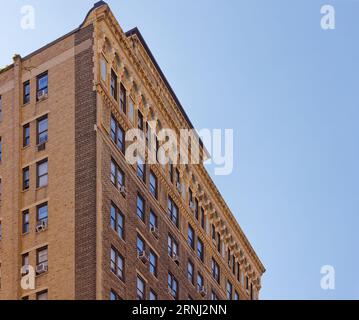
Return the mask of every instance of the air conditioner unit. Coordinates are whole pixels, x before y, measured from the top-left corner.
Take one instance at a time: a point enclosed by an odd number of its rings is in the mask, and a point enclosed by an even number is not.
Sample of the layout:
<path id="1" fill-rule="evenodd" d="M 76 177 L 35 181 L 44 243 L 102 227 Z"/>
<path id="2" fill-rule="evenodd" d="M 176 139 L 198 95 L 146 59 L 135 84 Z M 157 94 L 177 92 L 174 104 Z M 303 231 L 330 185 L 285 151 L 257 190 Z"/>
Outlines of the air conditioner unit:
<path id="1" fill-rule="evenodd" d="M 126 196 L 127 192 L 126 187 L 125 186 L 121 186 L 119 189 L 120 193 L 124 196 Z"/>
<path id="2" fill-rule="evenodd" d="M 46 142 L 43 142 L 37 145 L 37 150 L 38 152 L 43 151 L 46 149 Z"/>
<path id="3" fill-rule="evenodd" d="M 36 228 L 36 232 L 39 233 L 45 231 L 48 227 L 48 222 L 44 220 L 42 221 L 37 222 Z"/>
<path id="4" fill-rule="evenodd" d="M 48 267 L 47 262 L 45 263 L 46 262 L 42 263 L 41 263 L 36 266 L 36 272 L 37 274 L 41 274 L 46 272 L 48 271 Z"/>
<path id="5" fill-rule="evenodd" d="M 173 261 L 178 264 L 179 264 L 179 256 L 175 253 L 173 253 L 172 256 Z"/>
<path id="6" fill-rule="evenodd" d="M 48 98 L 48 95 L 47 90 L 43 89 L 45 90 L 42 90 L 37 93 L 37 97 L 39 101 L 42 101 Z"/>
<path id="7" fill-rule="evenodd" d="M 190 205 L 190 209 L 194 211 L 196 209 L 195 205 L 191 200 Z"/>
<path id="8" fill-rule="evenodd" d="M 203 286 L 199 288 L 199 292 L 203 298 L 204 297 L 207 295 L 207 291 L 205 287 Z"/>
<path id="9" fill-rule="evenodd" d="M 148 259 L 148 258 L 145 251 L 141 251 L 143 252 L 139 252 L 138 255 L 138 259 L 140 259 L 143 263 L 147 263 Z"/>
<path id="10" fill-rule="evenodd" d="M 150 229 L 150 231 L 155 237 L 157 240 L 159 237 L 159 232 L 157 227 L 153 226 L 151 226 Z"/>

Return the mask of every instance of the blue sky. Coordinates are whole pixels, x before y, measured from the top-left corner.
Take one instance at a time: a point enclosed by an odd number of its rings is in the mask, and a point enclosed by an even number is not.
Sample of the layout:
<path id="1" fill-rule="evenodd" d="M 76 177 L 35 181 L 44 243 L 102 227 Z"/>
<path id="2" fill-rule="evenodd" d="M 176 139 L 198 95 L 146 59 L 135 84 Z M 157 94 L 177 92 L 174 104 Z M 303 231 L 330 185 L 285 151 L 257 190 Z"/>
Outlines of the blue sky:
<path id="1" fill-rule="evenodd" d="M 196 128 L 233 128 L 235 133 L 235 148 L 234 171 L 230 176 L 213 176 L 214 180 L 267 269 L 263 282 L 262 299 L 359 299 L 359 281 L 356 275 L 359 261 L 357 248 L 359 216 L 358 180 L 359 128 L 357 124 L 359 115 L 358 79 L 359 67 L 358 22 L 359 0 L 216 0 L 179 1 L 157 0 L 108 0 L 109 4 L 124 30 L 138 26 Z M 2 6 L 0 24 L 0 67 L 10 63 L 13 53 L 27 54 L 73 29 L 81 23 L 94 1 L 39 1 L 0 1 Z M 323 31 L 320 27 L 320 7 L 326 4 L 332 4 L 336 11 L 336 30 Z M 320 286 L 320 270 L 323 265 L 332 265 L 336 272 L 336 288 L 332 291 L 323 291 Z M 27 4 L 34 5 L 36 12 L 36 29 L 25 31 L 20 28 L 21 7 Z"/>

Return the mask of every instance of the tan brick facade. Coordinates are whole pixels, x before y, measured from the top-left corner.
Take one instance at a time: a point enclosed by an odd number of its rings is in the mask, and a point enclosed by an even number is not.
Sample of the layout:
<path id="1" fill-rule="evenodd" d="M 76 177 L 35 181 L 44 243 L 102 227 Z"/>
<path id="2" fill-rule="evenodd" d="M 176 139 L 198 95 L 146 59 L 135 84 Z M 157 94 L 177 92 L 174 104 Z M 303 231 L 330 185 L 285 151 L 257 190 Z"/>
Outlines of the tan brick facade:
<path id="1" fill-rule="evenodd" d="M 233 295 L 238 292 L 240 299 L 258 298 L 261 285 L 261 277 L 265 269 L 202 165 L 177 165 L 185 193 L 179 193 L 174 182 L 170 181 L 168 169 L 158 164 L 146 166 L 146 178 L 145 183 L 138 178 L 134 167 L 128 164 L 122 152 L 111 139 L 111 116 L 125 132 L 137 124 L 137 116 L 133 125 L 126 114 L 119 109 L 119 102 L 111 96 L 110 87 L 111 70 L 117 74 L 117 93 L 122 85 L 126 88 L 127 106 L 131 97 L 134 101 L 135 115 L 140 111 L 146 121 L 160 121 L 162 126 L 176 130 L 193 127 L 137 29 L 124 33 L 106 4 L 100 1 L 89 13 L 81 27 L 25 58 L 15 56 L 13 65 L 0 72 L 0 93 L 2 104 L 2 119 L 0 125 L 0 134 L 2 145 L 2 158 L 0 169 L 2 189 L 0 213 L 2 236 L 0 243 L 1 282 L 0 299 L 36 299 L 38 293 L 47 290 L 47 299 L 109 299 L 111 290 L 123 299 L 136 299 L 136 280 L 139 275 L 146 283 L 145 298 L 149 298 L 151 289 L 159 299 L 169 299 L 168 278 L 169 271 L 178 282 L 178 299 L 211 299 L 212 291 L 221 299 L 225 299 L 228 280 L 233 285 Z M 25 292 L 20 285 L 21 277 L 22 255 L 28 253 L 30 266 L 37 266 L 36 251 L 48 246 L 48 271 L 36 277 L 36 289 Z M 151 251 L 157 255 L 157 276 L 150 273 L 149 262 L 144 263 L 138 258 L 136 244 L 138 234 L 145 241 L 147 255 Z M 46 115 L 48 120 L 48 139 L 45 150 L 39 151 L 37 145 L 37 120 Z M 112 158 L 124 173 L 126 194 L 122 194 L 110 181 Z M 124 216 L 124 235 L 123 240 L 111 227 L 110 212 L 113 203 Z M 124 264 L 124 277 L 120 280 L 111 270 L 111 248 L 115 248 L 122 257 Z M 42 232 L 36 232 L 37 206 L 48 203 L 48 228 Z M 189 223 L 195 232 L 195 246 L 200 238 L 204 245 L 204 261 L 200 260 L 188 243 L 187 232 Z M 48 158 L 48 185 L 37 189 L 37 162 Z M 48 75 L 48 98 L 37 102 L 37 77 L 45 71 Z M 188 204 L 188 191 L 190 187 L 204 212 L 204 222 L 197 220 Z M 205 292 L 200 293 L 197 287 L 188 280 L 187 271 L 188 260 L 194 264 L 194 276 L 203 275 Z M 168 217 L 167 198 L 171 197 L 179 210 L 179 228 L 175 226 Z M 168 234 L 178 242 L 179 263 L 175 263 L 168 253 Z M 159 235 L 158 240 L 150 230 L 149 221 L 150 209 L 157 215 Z M 158 183 L 158 200 L 149 191 L 149 176 L 150 170 L 156 175 Z M 140 220 L 136 214 L 138 193 L 145 201 L 145 220 Z M 30 103 L 23 105 L 23 83 L 30 80 Z M 30 145 L 23 148 L 23 127 L 30 123 Z M 30 187 L 23 192 L 23 170 L 28 166 L 30 171 Z M 220 266 L 220 284 L 212 276 L 212 257 Z M 29 232 L 23 235 L 23 214 L 27 209 L 29 213 Z M 220 254 L 212 236 L 212 224 L 216 235 L 220 236 Z M 106 61 L 106 80 L 101 77 L 101 61 Z M 230 251 L 235 268 L 228 267 L 228 247 Z"/>

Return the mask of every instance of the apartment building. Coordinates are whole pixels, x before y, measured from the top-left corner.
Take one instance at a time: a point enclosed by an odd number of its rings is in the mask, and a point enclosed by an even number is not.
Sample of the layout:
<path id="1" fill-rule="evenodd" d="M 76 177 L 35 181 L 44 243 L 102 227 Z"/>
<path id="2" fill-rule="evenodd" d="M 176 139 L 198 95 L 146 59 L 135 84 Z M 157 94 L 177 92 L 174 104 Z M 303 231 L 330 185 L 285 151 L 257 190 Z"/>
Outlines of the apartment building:
<path id="1" fill-rule="evenodd" d="M 130 165 L 124 156 L 128 145 L 124 136 L 132 127 L 142 130 L 145 136 L 156 135 L 158 128 L 170 128 L 176 131 L 194 128 L 137 28 L 124 33 L 106 2 L 100 1 L 94 5 L 78 28 L 26 57 L 14 56 L 12 65 L 0 70 L 0 168 L 1 197 L 0 208 L 0 299 L 87 299 L 112 300 L 123 299 L 156 300 L 173 299 L 214 300 L 223 299 L 246 300 L 259 298 L 264 267 L 232 214 L 202 164 L 155 164 L 141 163 Z M 30 274 L 31 267 L 34 271 L 35 286 L 24 287 L 22 280 Z M 203 144 L 199 144 L 201 160 L 207 155 Z"/>

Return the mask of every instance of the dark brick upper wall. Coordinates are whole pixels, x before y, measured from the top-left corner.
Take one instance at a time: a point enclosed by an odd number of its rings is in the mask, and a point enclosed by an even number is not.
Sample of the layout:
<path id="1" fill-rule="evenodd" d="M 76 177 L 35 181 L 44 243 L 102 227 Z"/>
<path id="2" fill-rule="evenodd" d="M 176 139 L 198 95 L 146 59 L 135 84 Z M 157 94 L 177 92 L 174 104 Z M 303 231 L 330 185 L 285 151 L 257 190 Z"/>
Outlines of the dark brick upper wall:
<path id="1" fill-rule="evenodd" d="M 96 122 L 96 94 L 93 90 L 93 50 L 92 47 L 75 56 L 75 296 L 77 300 L 84 300 L 96 299 L 96 134 L 94 130 L 94 126 Z M 75 46 L 89 39 L 93 39 L 93 24 L 87 27 L 78 31 L 75 36 Z"/>

